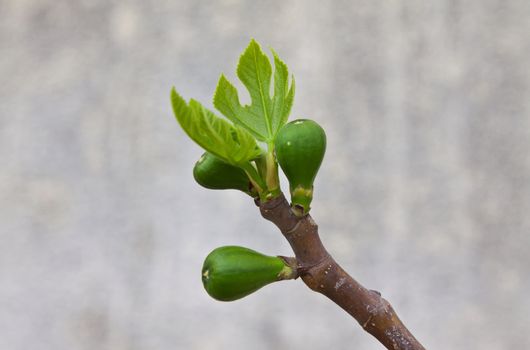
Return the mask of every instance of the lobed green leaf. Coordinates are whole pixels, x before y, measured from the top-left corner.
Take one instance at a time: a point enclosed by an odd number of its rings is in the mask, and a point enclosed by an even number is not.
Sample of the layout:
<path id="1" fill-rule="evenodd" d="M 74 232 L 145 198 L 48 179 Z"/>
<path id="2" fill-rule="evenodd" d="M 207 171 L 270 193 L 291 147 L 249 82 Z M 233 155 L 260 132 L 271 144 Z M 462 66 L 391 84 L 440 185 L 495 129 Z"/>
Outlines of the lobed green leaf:
<path id="1" fill-rule="evenodd" d="M 284 125 L 288 118 L 293 103 L 295 86 L 294 77 L 290 88 L 289 85 L 289 78 L 287 66 L 279 58 L 273 50 L 275 71 L 274 76 L 274 96 L 270 96 L 272 73 L 272 69 L 269 59 L 262 51 L 256 40 L 252 40 L 240 58 L 237 69 L 237 75 L 249 92 L 252 104 L 241 106 L 237 90 L 222 74 L 219 80 L 214 97 L 214 106 L 230 120 L 244 128 L 260 141 L 273 142 L 278 130 Z"/>
<path id="2" fill-rule="evenodd" d="M 240 167 L 246 163 L 259 157 L 262 152 L 253 136 L 243 129 L 224 120 L 218 117 L 212 112 L 201 105 L 198 101 L 191 99 L 189 105 L 172 87 L 171 94 L 171 99 L 174 113 L 177 120 L 188 136 L 204 149 L 209 152 L 228 163 Z"/>
<path id="3" fill-rule="evenodd" d="M 277 54 L 273 51 L 275 65 L 274 88 L 274 95 L 272 101 L 273 105 L 272 114 L 274 117 L 272 120 L 272 128 L 277 132 L 287 121 L 293 103 L 295 90 L 295 81 L 293 76 L 292 79 L 292 83 L 290 89 L 288 85 L 288 69 L 285 63 L 280 60 Z"/>

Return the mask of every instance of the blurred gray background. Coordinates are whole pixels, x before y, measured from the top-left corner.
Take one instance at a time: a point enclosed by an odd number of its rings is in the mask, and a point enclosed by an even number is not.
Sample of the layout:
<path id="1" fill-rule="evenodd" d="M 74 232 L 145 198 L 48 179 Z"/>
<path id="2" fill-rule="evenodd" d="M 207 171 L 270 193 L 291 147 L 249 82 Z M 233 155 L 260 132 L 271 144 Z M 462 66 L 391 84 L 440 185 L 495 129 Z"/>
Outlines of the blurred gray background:
<path id="1" fill-rule="evenodd" d="M 296 77 L 297 89 L 292 118 L 302 117 L 316 119 L 328 132 L 328 151 L 317 180 L 312 216 L 319 222 L 322 239 L 336 258 L 357 280 L 386 296 L 415 335 L 430 349 L 530 349 L 530 38 L 530 2 L 526 0 L 417 1 L 144 1 L 0 0 L 0 349 L 19 350 L 113 349 L 379 349 L 383 348 L 339 308 L 298 281 L 279 283 L 235 303 L 221 303 L 209 298 L 201 286 L 200 271 L 204 257 L 216 246 L 231 244 L 246 246 L 268 254 L 291 255 L 289 246 L 273 225 L 262 220 L 252 202 L 241 193 L 208 191 L 195 184 L 190 171 L 202 151 L 182 133 L 171 112 L 168 92 L 173 84 L 185 98 L 193 97 L 212 107 L 211 99 L 221 71 L 234 81 L 237 59 L 252 37 L 277 51 Z"/>

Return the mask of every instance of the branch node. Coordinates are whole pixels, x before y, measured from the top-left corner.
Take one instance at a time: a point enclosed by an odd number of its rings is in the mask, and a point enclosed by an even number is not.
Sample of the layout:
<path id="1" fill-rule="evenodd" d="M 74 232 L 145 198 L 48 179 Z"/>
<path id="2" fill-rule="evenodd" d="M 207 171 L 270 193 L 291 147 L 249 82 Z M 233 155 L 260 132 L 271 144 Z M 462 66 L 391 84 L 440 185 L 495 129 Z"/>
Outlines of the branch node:
<path id="1" fill-rule="evenodd" d="M 299 265 L 300 276 L 311 274 L 309 275 L 317 274 L 320 269 L 322 266 L 328 264 L 330 267 L 332 262 L 334 263 L 331 256 L 328 254 L 320 260 L 312 264 L 307 264 Z"/>
<path id="2" fill-rule="evenodd" d="M 377 294 L 379 296 L 381 296 L 381 292 L 380 292 L 376 290 L 370 290 L 371 292 Z"/>
<path id="3" fill-rule="evenodd" d="M 302 221 L 297 221 L 294 227 L 284 232 L 281 233 L 285 235 L 286 235 L 290 234 L 294 232 L 299 228 Z"/>
<path id="4" fill-rule="evenodd" d="M 362 325 L 363 329 L 366 329 L 368 325 L 368 323 L 372 320 L 373 316 L 373 315 L 370 314 L 368 318 Z"/>

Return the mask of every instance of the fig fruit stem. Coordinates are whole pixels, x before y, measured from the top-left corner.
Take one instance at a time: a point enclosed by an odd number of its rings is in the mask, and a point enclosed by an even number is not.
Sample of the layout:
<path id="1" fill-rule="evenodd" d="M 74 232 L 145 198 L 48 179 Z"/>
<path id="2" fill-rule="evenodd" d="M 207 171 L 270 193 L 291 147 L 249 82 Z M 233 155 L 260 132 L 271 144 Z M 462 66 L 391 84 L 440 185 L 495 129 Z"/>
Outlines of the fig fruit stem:
<path id="1" fill-rule="evenodd" d="M 241 167 L 244 170 L 253 186 L 257 191 L 260 195 L 264 192 L 266 186 L 263 180 L 256 169 L 249 161 L 241 165 Z"/>
<path id="2" fill-rule="evenodd" d="M 258 192 L 261 201 L 267 201 L 277 197 L 281 194 L 278 172 L 278 164 L 276 161 L 274 153 L 274 143 L 268 143 L 268 150 L 255 160 L 256 168 L 251 164 L 247 165 L 247 168 L 242 168 L 245 170 L 253 185 L 258 184 L 258 186 L 255 186 Z M 248 168 L 249 165 L 252 169 Z"/>
<path id="3" fill-rule="evenodd" d="M 281 259 L 285 262 L 285 266 L 283 269 L 280 273 L 278 277 L 282 280 L 297 279 L 300 275 L 299 267 L 296 258 L 292 257 L 280 256 L 277 257 Z"/>
<path id="4" fill-rule="evenodd" d="M 270 143 L 268 146 L 268 151 L 266 155 L 266 183 L 268 190 L 272 195 L 272 197 L 276 197 L 280 194 L 280 190 L 278 170 L 278 165 L 275 158 L 274 153 L 274 144 Z"/>
<path id="5" fill-rule="evenodd" d="M 318 227 L 309 214 L 299 217 L 292 212 L 289 204 L 282 193 L 277 197 L 268 201 L 258 203 L 262 217 L 276 225 L 290 244 L 295 254 L 296 260 L 296 270 L 305 284 L 311 289 L 326 296 L 358 321 L 362 328 L 373 336 L 388 349 L 395 350 L 426 350 L 400 320 L 390 303 L 382 297 L 380 293 L 366 288 L 350 276 L 333 258 L 327 251 L 322 243 L 318 234 Z"/>

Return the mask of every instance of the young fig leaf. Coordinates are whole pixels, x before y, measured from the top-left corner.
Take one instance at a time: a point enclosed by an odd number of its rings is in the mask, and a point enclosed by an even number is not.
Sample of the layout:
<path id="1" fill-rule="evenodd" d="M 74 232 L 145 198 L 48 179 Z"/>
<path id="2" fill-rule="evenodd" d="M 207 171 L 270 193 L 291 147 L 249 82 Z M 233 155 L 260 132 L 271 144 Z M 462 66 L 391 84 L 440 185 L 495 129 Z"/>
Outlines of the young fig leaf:
<path id="1" fill-rule="evenodd" d="M 174 113 L 179 123 L 188 136 L 204 149 L 226 162 L 235 166 L 242 166 L 250 161 L 259 157 L 262 152 L 253 136 L 243 129 L 224 120 L 218 117 L 212 112 L 202 106 L 198 101 L 191 99 L 188 105 L 173 87 L 171 91 L 171 99 Z"/>
<path id="2" fill-rule="evenodd" d="M 297 215 L 304 215 L 309 212 L 313 194 L 313 183 L 322 162 L 325 153 L 326 145 L 326 136 L 324 130 L 315 121 L 304 119 L 300 119 L 291 122 L 283 126 L 277 136 L 275 143 L 275 150 L 277 159 L 279 164 L 289 181 L 290 187 L 292 207 Z"/>
<path id="3" fill-rule="evenodd" d="M 202 270 L 202 281 L 205 289 L 210 296 L 220 301 L 233 301 L 244 297 L 252 293 L 266 285 L 279 280 L 296 278 L 296 274 L 293 270 L 282 258 L 278 257 L 267 256 L 247 248 L 236 246 L 225 246 L 214 249 L 206 258 Z"/>
<path id="4" fill-rule="evenodd" d="M 241 106 L 237 90 L 222 74 L 219 80 L 214 97 L 214 106 L 230 120 L 244 128 L 260 141 L 272 143 L 280 127 L 285 124 L 291 109 L 294 97 L 295 84 L 294 80 L 289 88 L 289 78 L 287 66 L 279 58 L 277 54 L 273 51 L 275 69 L 274 76 L 274 94 L 271 99 L 270 92 L 272 73 L 271 63 L 255 40 L 252 40 L 240 58 L 237 69 L 237 75 L 249 92 L 252 104 Z"/>

